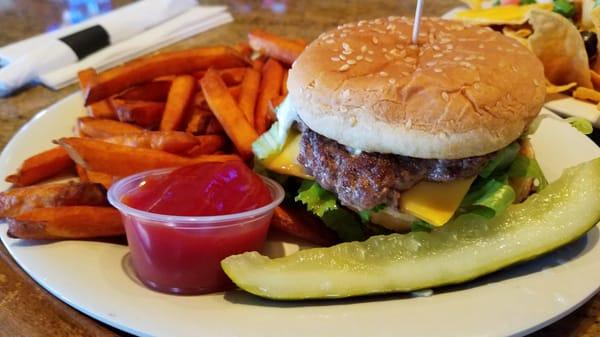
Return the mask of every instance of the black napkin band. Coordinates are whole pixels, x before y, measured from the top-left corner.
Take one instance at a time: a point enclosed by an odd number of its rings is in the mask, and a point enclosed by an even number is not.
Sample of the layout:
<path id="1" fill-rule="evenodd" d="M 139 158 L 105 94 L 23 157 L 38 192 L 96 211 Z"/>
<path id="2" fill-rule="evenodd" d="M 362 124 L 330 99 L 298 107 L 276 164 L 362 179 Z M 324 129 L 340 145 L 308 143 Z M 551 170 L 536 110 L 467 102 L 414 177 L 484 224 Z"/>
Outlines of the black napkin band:
<path id="1" fill-rule="evenodd" d="M 101 25 L 96 25 L 61 38 L 60 39 L 72 49 L 79 59 L 81 59 L 88 55 L 105 47 L 110 45 L 110 39 L 107 31 Z"/>

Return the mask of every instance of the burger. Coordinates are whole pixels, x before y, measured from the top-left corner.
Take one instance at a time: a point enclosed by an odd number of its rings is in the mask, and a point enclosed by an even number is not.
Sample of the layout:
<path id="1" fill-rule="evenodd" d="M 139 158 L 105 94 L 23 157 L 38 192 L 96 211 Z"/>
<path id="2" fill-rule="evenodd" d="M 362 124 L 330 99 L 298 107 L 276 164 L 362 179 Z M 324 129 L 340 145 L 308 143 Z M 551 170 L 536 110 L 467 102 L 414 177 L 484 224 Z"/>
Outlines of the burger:
<path id="1" fill-rule="evenodd" d="M 543 187 L 544 180 L 524 134 L 541 109 L 546 94 L 543 65 L 524 45 L 491 29 L 435 18 L 423 18 L 416 43 L 411 42 L 412 18 L 390 17 L 345 24 L 322 34 L 308 46 L 293 64 L 288 77 L 288 95 L 277 111 L 278 122 L 253 145 L 255 153 L 264 167 L 275 174 L 291 177 L 286 180 L 291 201 L 300 203 L 319 218 L 343 240 L 359 240 L 373 234 L 391 231 L 429 230 L 443 225 L 454 217 L 469 212 L 492 218 L 512 203 L 520 201 L 534 189 Z"/>

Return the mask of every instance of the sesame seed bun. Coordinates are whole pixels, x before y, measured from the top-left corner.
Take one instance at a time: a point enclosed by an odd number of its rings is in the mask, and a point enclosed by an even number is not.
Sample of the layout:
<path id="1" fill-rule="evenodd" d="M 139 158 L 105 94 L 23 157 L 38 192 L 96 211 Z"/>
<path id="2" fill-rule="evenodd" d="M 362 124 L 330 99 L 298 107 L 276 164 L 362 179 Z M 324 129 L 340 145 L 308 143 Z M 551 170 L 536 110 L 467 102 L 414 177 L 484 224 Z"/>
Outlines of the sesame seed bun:
<path id="1" fill-rule="evenodd" d="M 545 95 L 545 84 L 542 64 L 528 49 L 516 41 L 490 29 L 432 18 L 423 18 L 417 46 L 411 43 L 412 19 L 395 17 L 346 24 L 323 34 L 309 45 L 292 66 L 288 80 L 289 98 L 303 121 L 311 129 L 346 146 L 370 152 L 390 153 L 420 158 L 455 159 L 487 154 L 506 146 L 519 137 L 541 108 Z"/>

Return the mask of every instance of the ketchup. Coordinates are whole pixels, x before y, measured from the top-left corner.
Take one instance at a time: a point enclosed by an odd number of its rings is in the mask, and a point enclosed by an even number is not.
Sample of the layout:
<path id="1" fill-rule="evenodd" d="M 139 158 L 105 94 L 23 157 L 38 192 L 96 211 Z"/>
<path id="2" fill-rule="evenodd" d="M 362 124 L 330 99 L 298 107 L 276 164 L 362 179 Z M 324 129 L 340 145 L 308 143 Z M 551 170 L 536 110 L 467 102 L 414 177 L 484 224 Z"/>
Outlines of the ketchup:
<path id="1" fill-rule="evenodd" d="M 252 210 L 263 206 L 272 201 L 271 195 L 261 178 L 252 171 L 242 161 L 229 161 L 221 163 L 213 162 L 202 163 L 177 169 L 167 175 L 147 178 L 138 189 L 132 191 L 124 196 L 122 201 L 129 206 L 137 209 L 159 214 L 183 216 L 211 216 L 231 214 Z"/>
<path id="2" fill-rule="evenodd" d="M 188 216 L 222 216 L 253 210 L 269 204 L 273 199 L 270 191 L 261 178 L 253 172 L 241 161 L 230 161 L 222 163 L 210 162 L 175 169 L 169 173 L 148 176 L 122 196 L 121 201 L 130 207 L 148 212 L 155 213 L 156 217 L 146 218 L 127 215 L 123 216 L 134 269 L 141 280 L 151 288 L 165 292 L 185 294 L 197 294 L 227 289 L 233 285 L 221 269 L 220 261 L 228 256 L 248 251 L 259 250 L 263 246 L 273 210 L 245 217 L 227 216 L 218 220 L 208 218 L 197 223 L 183 222 L 170 219 L 165 220 L 163 215 Z"/>

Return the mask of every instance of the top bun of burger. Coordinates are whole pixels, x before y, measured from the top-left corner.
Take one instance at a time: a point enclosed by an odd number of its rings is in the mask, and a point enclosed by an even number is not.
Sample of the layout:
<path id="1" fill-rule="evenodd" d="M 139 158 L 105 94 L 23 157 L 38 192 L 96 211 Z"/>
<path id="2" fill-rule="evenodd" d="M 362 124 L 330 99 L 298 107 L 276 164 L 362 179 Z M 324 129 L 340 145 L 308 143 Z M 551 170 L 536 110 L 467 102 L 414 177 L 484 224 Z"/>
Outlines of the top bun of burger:
<path id="1" fill-rule="evenodd" d="M 531 121 L 539 112 L 545 98 L 545 84 L 542 64 L 529 50 L 518 42 L 488 28 L 466 26 L 462 23 L 431 18 L 423 18 L 417 45 L 411 44 L 412 18 L 389 17 L 346 24 L 323 34 L 308 46 L 293 65 L 288 78 L 289 99 L 303 121 L 309 128 L 326 137 L 353 148 L 369 152 L 389 153 L 419 158 L 454 159 L 483 155 L 505 147 L 519 137 Z"/>

